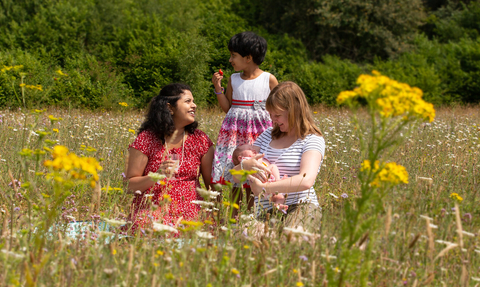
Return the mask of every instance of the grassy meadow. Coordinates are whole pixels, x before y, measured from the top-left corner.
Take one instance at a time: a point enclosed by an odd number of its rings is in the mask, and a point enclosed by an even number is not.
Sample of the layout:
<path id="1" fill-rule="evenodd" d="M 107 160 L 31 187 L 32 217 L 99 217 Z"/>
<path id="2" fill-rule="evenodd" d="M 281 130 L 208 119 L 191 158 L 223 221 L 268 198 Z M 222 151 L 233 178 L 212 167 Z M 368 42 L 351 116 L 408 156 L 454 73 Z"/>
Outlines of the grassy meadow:
<path id="1" fill-rule="evenodd" d="M 358 171 L 364 158 L 359 147 L 359 138 L 369 135 L 357 133 L 350 119 L 348 110 L 314 106 L 314 118 L 324 135 L 327 146 L 325 158 L 315 186 L 323 211 L 321 235 L 286 233 L 275 225 L 258 227 L 248 216 L 244 206 L 240 206 L 241 216 L 234 223 L 230 218 L 229 189 L 224 187 L 224 204 L 218 203 L 211 212 L 201 211 L 201 223 L 183 222 L 178 238 L 150 230 L 135 238 L 118 238 L 115 233 L 101 232 L 94 226 L 105 219 L 126 220 L 132 196 L 126 192 L 122 177 L 128 145 L 134 140 L 136 131 L 143 119 L 142 112 L 125 107 L 120 111 L 98 111 L 57 109 L 51 108 L 46 111 L 0 110 L 0 218 L 2 223 L 0 243 L 0 286 L 295 286 L 328 286 L 327 274 L 332 272 L 338 276 L 343 271 L 335 264 L 341 253 L 338 245 L 346 201 L 353 203 L 359 191 Z M 409 173 L 409 183 L 399 185 L 389 191 L 384 200 L 384 210 L 377 218 L 380 227 L 362 237 L 356 248 L 361 250 L 364 242 L 370 242 L 371 255 L 364 258 L 370 265 L 368 286 L 475 286 L 480 283 L 480 139 L 480 107 L 438 108 L 433 123 L 420 125 L 400 136 L 407 139 L 393 151 L 390 160 L 403 165 Z M 103 168 L 99 173 L 99 185 L 95 190 L 88 184 L 74 185 L 57 205 L 58 213 L 45 216 L 51 209 L 48 205 L 55 193 L 49 193 L 53 184 L 47 177 L 43 161 L 50 158 L 49 153 L 37 152 L 27 156 L 18 154 L 25 147 L 41 151 L 47 138 L 53 144 L 64 145 L 77 155 L 97 158 Z M 215 142 L 224 114 L 218 109 L 199 109 L 196 114 L 201 129 Z M 70 239 L 63 224 L 74 220 L 95 222 L 90 229 L 77 239 Z M 359 268 L 350 270 L 354 276 L 343 282 L 344 286 L 358 286 L 354 277 L 363 271 Z M 58 228 L 40 235 L 38 231 L 55 224 Z"/>

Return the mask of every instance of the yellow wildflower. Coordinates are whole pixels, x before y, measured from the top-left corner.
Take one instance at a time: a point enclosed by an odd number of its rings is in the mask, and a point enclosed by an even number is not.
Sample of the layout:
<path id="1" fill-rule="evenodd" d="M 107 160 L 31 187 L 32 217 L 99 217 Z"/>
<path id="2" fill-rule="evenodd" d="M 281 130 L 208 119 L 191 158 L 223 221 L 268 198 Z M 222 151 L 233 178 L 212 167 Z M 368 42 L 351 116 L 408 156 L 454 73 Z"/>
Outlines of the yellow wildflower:
<path id="1" fill-rule="evenodd" d="M 128 104 L 125 102 L 119 102 L 118 104 L 124 107 L 128 107 Z"/>
<path id="2" fill-rule="evenodd" d="M 52 131 L 56 133 L 59 133 L 59 130 L 56 128 L 55 127 Z"/>
<path id="3" fill-rule="evenodd" d="M 182 224 L 190 226 L 193 226 L 198 227 L 204 225 L 202 222 L 188 221 L 182 220 L 181 223 Z"/>
<path id="4" fill-rule="evenodd" d="M 232 267 L 231 272 L 236 275 L 240 274 L 240 273 L 237 269 L 233 268 Z"/>
<path id="5" fill-rule="evenodd" d="M 64 73 L 63 73 L 60 69 L 56 71 L 57 74 L 61 76 L 68 76 L 68 75 Z"/>
<path id="6" fill-rule="evenodd" d="M 305 285 L 303 283 L 299 281 L 299 282 L 296 283 L 296 286 L 300 287 Z"/>
<path id="7" fill-rule="evenodd" d="M 406 120 L 413 116 L 432 122 L 435 116 L 435 111 L 432 104 L 426 102 L 422 99 L 423 93 L 421 90 L 415 87 L 411 87 L 407 84 L 398 82 L 380 74 L 379 72 L 373 70 L 372 75 L 360 75 L 357 81 L 358 87 L 351 91 L 343 91 L 337 97 L 337 104 L 351 103 L 357 98 L 362 98 L 379 113 L 381 117 L 386 118 L 401 116 Z"/>
<path id="8" fill-rule="evenodd" d="M 459 202 L 462 202 L 463 200 L 464 199 L 460 196 L 459 195 L 458 193 L 451 193 L 449 197 Z"/>
<path id="9" fill-rule="evenodd" d="M 364 160 L 361 166 L 360 171 L 372 171 L 373 173 L 377 173 L 370 185 L 378 187 L 383 183 L 388 183 L 396 185 L 400 183 L 408 183 L 408 173 L 404 167 L 393 162 L 380 164 L 379 160 L 375 161 L 373 169 L 369 160 Z"/>

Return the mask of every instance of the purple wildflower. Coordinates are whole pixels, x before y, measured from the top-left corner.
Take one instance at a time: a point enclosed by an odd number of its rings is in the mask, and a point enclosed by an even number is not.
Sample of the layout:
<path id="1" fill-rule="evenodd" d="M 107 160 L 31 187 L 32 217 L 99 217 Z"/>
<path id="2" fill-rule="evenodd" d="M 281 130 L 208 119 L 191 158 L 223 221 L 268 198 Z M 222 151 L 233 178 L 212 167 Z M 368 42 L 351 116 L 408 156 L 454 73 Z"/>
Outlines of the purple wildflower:
<path id="1" fill-rule="evenodd" d="M 348 194 L 347 193 L 343 193 L 342 192 L 341 197 L 345 199 L 348 198 Z"/>
<path id="2" fill-rule="evenodd" d="M 302 255 L 298 257 L 300 258 L 300 259 L 304 261 L 308 261 L 308 258 L 304 255 Z"/>

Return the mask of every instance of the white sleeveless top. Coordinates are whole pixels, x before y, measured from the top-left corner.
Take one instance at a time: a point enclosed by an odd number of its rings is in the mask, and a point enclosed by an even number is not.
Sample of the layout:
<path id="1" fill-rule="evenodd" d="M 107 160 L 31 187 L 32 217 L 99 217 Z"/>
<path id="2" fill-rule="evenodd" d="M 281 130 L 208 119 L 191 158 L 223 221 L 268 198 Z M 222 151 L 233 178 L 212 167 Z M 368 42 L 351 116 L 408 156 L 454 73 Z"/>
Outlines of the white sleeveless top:
<path id="1" fill-rule="evenodd" d="M 231 75 L 231 83 L 233 92 L 232 97 L 233 100 L 248 101 L 265 101 L 270 93 L 270 84 L 269 86 L 270 73 L 264 71 L 261 75 L 254 79 L 250 80 L 243 80 L 240 75 L 240 73 L 236 73 Z"/>

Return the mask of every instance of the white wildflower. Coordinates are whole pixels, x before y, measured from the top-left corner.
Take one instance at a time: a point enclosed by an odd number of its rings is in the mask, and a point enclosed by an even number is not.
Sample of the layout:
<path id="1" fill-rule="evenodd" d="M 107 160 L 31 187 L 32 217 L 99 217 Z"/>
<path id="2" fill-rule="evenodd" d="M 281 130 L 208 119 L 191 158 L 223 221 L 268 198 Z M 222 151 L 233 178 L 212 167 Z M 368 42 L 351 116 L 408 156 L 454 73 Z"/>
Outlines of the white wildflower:
<path id="1" fill-rule="evenodd" d="M 327 255 L 323 253 L 321 253 L 321 257 L 331 259 L 337 259 L 337 257 L 332 255 L 329 255 L 327 258 Z"/>
<path id="2" fill-rule="evenodd" d="M 128 222 L 121 220 L 119 220 L 104 218 L 101 219 L 104 220 L 107 224 L 111 224 L 110 225 L 115 227 L 124 225 Z"/>
<path id="3" fill-rule="evenodd" d="M 214 237 L 213 235 L 208 232 L 196 231 L 197 236 L 204 239 L 213 239 Z"/>
<path id="4" fill-rule="evenodd" d="M 429 217 L 425 215 L 420 215 L 420 218 L 427 220 L 427 219 L 431 221 L 433 221 L 433 218 Z"/>
<path id="5" fill-rule="evenodd" d="M 310 233 L 304 230 L 305 229 L 301 226 L 296 227 L 298 228 L 291 228 L 287 227 L 283 228 L 284 231 L 293 233 L 293 234 L 309 236 L 317 236 L 316 234 Z"/>
<path id="6" fill-rule="evenodd" d="M 425 181 L 429 183 L 432 183 L 433 181 L 433 179 L 432 178 L 422 177 L 417 177 L 417 180 Z"/>
<path id="7" fill-rule="evenodd" d="M 475 234 L 470 232 L 464 231 L 462 229 L 462 234 L 470 237 L 475 237 Z"/>
<path id="8" fill-rule="evenodd" d="M 160 223 L 154 222 L 153 225 L 153 229 L 156 231 L 163 232 L 163 231 L 167 232 L 171 232 L 178 233 L 178 230 L 176 228 L 166 225 Z"/>
<path id="9" fill-rule="evenodd" d="M 240 219 L 243 221 L 250 221 L 254 219 L 254 215 L 252 214 L 246 215 L 242 214 L 241 216 L 240 214 Z"/>
<path id="10" fill-rule="evenodd" d="M 220 196 L 220 192 L 205 190 L 206 189 L 197 188 L 196 191 L 204 198 L 208 198 L 215 199 L 219 194 Z"/>
<path id="11" fill-rule="evenodd" d="M 227 227 L 223 226 L 222 226 L 219 228 L 223 231 L 227 231 L 229 229 Z"/>
<path id="12" fill-rule="evenodd" d="M 16 259 L 21 259 L 25 257 L 23 254 L 19 254 L 12 251 L 6 250 L 7 249 L 3 249 L 0 251 L 10 257 L 12 257 Z"/>
<path id="13" fill-rule="evenodd" d="M 452 245 L 455 243 L 447 242 L 449 241 L 439 240 L 435 240 L 435 242 L 442 244 L 448 245 Z"/>
<path id="14" fill-rule="evenodd" d="M 148 176 L 153 180 L 151 181 L 157 182 L 165 178 L 166 178 L 166 176 L 162 174 L 150 172 L 149 171 Z"/>
<path id="15" fill-rule="evenodd" d="M 328 194 L 337 199 L 338 199 L 338 196 L 334 195 L 336 194 L 330 193 Z"/>
<path id="16" fill-rule="evenodd" d="M 191 201 L 192 204 L 198 204 L 204 207 L 213 206 L 214 206 L 214 203 L 212 202 L 203 201 L 197 200 Z"/>

